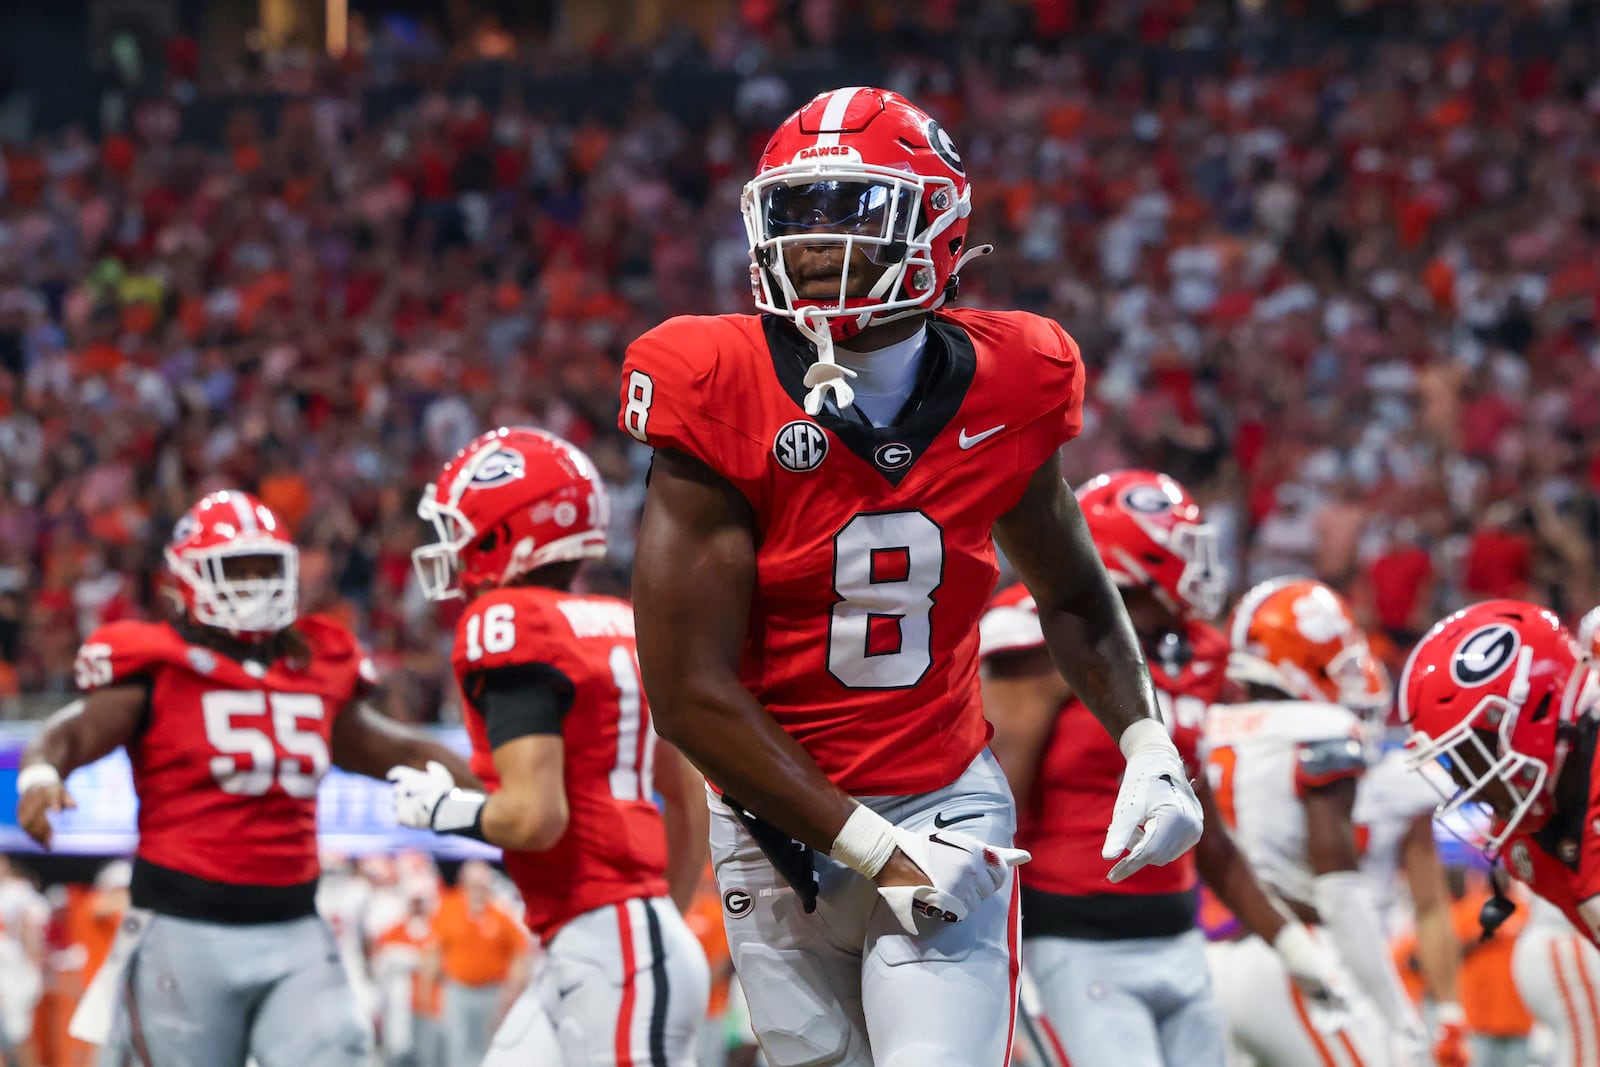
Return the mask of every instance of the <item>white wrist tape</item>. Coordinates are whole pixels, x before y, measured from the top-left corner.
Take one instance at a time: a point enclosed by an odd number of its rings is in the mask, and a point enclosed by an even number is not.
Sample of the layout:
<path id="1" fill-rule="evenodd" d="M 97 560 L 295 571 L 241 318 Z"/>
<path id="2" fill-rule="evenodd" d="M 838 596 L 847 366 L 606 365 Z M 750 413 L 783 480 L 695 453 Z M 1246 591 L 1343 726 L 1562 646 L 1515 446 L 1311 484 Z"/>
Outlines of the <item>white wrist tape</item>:
<path id="1" fill-rule="evenodd" d="M 1158 720 L 1151 718 L 1141 718 L 1125 728 L 1119 740 L 1119 747 L 1125 758 L 1131 759 L 1135 752 L 1159 748 L 1172 750 L 1176 756 L 1176 748 L 1165 726 Z"/>
<path id="2" fill-rule="evenodd" d="M 57 786 L 62 785 L 62 779 L 58 770 L 52 765 L 42 762 L 29 765 L 21 770 L 17 776 L 16 785 L 17 794 L 21 796 L 34 788 Z"/>
<path id="3" fill-rule="evenodd" d="M 454 788 L 440 799 L 434 810 L 431 821 L 434 831 L 445 833 L 462 833 L 470 831 L 477 827 L 481 812 L 487 800 L 487 793 Z"/>
<path id="4" fill-rule="evenodd" d="M 1284 925 L 1272 943 L 1272 948 L 1283 958 L 1292 974 L 1302 971 L 1301 962 L 1311 960 L 1319 954 L 1320 950 L 1303 924 L 1297 921 L 1290 921 Z"/>
<path id="5" fill-rule="evenodd" d="M 864 805 L 858 805 L 841 828 L 829 851 L 831 858 L 857 871 L 870 879 L 875 877 L 889 861 L 897 846 L 893 824 L 877 813 Z"/>

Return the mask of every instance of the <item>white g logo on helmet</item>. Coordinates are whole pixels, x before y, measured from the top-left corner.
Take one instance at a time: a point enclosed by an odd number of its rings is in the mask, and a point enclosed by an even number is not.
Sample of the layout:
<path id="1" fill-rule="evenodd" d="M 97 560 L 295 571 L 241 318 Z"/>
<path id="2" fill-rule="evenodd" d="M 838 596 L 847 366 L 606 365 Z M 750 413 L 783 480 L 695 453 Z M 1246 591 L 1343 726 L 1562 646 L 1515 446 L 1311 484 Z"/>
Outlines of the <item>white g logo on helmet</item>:
<path id="1" fill-rule="evenodd" d="M 1462 641 L 1451 658 L 1450 671 L 1452 679 L 1462 687 L 1475 687 L 1487 684 L 1506 670 L 1513 662 L 1520 647 L 1520 639 L 1515 629 L 1506 623 L 1492 623 L 1475 630 Z"/>
<path id="2" fill-rule="evenodd" d="M 492 488 L 504 485 L 523 477 L 525 469 L 525 460 L 521 453 L 508 448 L 498 448 L 494 452 L 475 463 L 470 483 L 473 488 L 481 489 Z"/>

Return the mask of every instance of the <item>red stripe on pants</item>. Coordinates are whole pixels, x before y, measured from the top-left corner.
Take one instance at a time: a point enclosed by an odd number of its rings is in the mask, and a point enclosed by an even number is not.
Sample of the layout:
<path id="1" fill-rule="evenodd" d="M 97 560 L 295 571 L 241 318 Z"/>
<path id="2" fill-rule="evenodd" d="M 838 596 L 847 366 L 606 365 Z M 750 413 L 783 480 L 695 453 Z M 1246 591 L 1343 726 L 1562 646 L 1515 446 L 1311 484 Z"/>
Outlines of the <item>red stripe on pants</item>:
<path id="1" fill-rule="evenodd" d="M 623 982 L 615 1042 L 617 1067 L 635 1067 L 631 1049 L 632 1043 L 632 1025 L 635 997 L 636 962 L 631 925 L 626 901 L 616 904 L 622 956 Z"/>
<path id="2" fill-rule="evenodd" d="M 1019 939 L 1020 914 L 1019 910 L 1020 880 L 1013 868 L 1012 875 L 1013 886 L 1007 920 L 1008 934 L 1010 1000 L 1010 1013 L 1004 1067 L 1010 1066 L 1015 1034 L 1019 979 L 1022 964 Z"/>

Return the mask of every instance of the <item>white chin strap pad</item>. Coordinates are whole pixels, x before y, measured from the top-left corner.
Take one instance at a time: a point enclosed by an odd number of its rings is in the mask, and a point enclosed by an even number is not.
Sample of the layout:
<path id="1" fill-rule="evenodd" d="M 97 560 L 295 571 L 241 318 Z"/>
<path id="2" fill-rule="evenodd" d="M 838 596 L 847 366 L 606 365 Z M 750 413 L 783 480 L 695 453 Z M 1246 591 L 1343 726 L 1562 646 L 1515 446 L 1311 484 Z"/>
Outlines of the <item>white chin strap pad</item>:
<path id="1" fill-rule="evenodd" d="M 803 380 L 809 390 L 803 403 L 807 415 L 816 416 L 821 410 L 827 390 L 833 392 L 835 404 L 841 411 L 853 404 L 854 392 L 847 379 L 856 376 L 854 371 L 837 364 L 834 359 L 834 346 L 828 317 L 817 308 L 804 308 L 799 311 L 795 319 L 797 327 L 817 348 L 818 358 L 808 369 Z"/>

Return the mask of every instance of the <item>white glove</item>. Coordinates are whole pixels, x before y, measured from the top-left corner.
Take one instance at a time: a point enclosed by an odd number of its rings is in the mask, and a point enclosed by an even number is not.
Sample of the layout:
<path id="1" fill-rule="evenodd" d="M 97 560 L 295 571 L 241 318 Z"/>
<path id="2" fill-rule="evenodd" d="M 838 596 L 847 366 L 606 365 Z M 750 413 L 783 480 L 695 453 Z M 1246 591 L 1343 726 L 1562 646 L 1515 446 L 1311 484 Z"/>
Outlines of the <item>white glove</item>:
<path id="1" fill-rule="evenodd" d="M 1273 949 L 1279 954 L 1295 985 L 1306 1000 L 1312 1023 L 1319 1032 L 1326 1034 L 1344 1029 L 1350 1022 L 1348 1006 L 1339 989 L 1342 979 L 1337 960 L 1332 951 L 1319 942 L 1301 922 L 1292 921 L 1284 926 L 1272 943 Z"/>
<path id="2" fill-rule="evenodd" d="M 1119 744 L 1128 760 L 1101 855 L 1108 860 L 1122 857 L 1109 872 L 1109 881 L 1119 882 L 1148 864 L 1166 865 L 1184 854 L 1198 841 L 1203 830 L 1203 814 L 1176 749 L 1162 724 L 1153 719 L 1141 719 L 1125 729 Z"/>
<path id="3" fill-rule="evenodd" d="M 928 876 L 931 885 L 879 887 L 879 892 L 907 933 L 917 934 L 916 915 L 952 923 L 966 917 L 1004 884 L 1010 869 L 1032 858 L 1028 851 L 988 844 L 969 834 L 945 829 L 923 834 L 894 827 L 897 847 Z"/>
<path id="4" fill-rule="evenodd" d="M 1426 1030 L 1419 1027 L 1414 1029 L 1401 1029 L 1392 1033 L 1391 1039 L 1392 1067 L 1435 1067 L 1436 1062 Z"/>
<path id="5" fill-rule="evenodd" d="M 449 832 L 481 837 L 477 824 L 487 796 L 479 792 L 457 789 L 450 771 L 437 761 L 428 761 L 425 771 L 402 765 L 391 768 L 386 777 L 393 785 L 392 792 L 396 820 L 402 825 L 444 833 Z"/>

